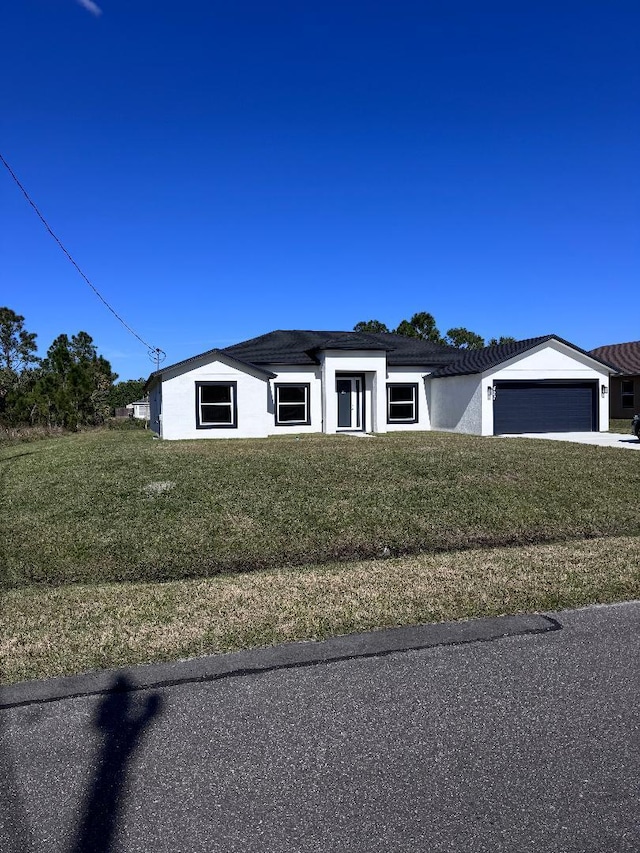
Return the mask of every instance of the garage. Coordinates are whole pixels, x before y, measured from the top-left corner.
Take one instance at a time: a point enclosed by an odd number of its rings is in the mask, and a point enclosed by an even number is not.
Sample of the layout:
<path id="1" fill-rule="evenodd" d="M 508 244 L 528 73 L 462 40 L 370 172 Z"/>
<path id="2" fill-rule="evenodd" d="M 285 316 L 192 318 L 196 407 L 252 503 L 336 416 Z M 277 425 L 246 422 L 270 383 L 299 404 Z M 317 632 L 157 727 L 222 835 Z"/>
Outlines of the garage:
<path id="1" fill-rule="evenodd" d="M 536 381 L 495 381 L 494 386 L 494 435 L 520 433 L 549 432 L 597 431 L 599 427 L 598 420 L 598 382 L 591 380 L 580 381 L 562 380 L 540 380 Z"/>

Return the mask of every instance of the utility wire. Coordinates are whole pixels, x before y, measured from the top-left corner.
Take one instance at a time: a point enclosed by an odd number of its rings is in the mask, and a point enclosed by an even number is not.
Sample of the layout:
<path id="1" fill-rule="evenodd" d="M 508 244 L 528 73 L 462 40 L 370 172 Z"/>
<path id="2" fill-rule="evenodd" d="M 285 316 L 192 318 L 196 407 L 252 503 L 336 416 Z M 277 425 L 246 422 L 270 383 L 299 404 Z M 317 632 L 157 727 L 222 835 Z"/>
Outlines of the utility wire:
<path id="1" fill-rule="evenodd" d="M 136 333 L 111 306 L 92 283 L 54 232 L 22 184 L 0 152 L 0 160 L 7 170 L 49 233 L 72 264 L 80 275 L 93 291 L 98 298 L 125 328 L 129 332 L 153 354 L 154 359 L 158 364 L 160 360 L 160 354 L 165 355 L 162 350 L 149 344 Z"/>

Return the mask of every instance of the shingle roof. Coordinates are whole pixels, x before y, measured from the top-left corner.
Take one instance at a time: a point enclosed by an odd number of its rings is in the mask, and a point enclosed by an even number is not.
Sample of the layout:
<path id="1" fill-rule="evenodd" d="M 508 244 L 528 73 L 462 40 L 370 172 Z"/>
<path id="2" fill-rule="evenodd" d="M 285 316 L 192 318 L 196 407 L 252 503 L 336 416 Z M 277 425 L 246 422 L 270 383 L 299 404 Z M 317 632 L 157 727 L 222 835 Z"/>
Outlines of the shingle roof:
<path id="1" fill-rule="evenodd" d="M 269 379 L 275 378 L 276 375 L 258 365 L 232 355 L 223 349 L 218 348 L 214 348 L 210 350 L 167 366 L 151 373 L 146 382 L 143 390 L 147 391 L 153 379 L 172 369 L 190 364 L 204 357 L 208 357 L 212 360 L 221 355 L 233 362 L 237 362 L 242 367 L 248 367 L 262 374 Z"/>
<path id="2" fill-rule="evenodd" d="M 481 373 L 494 367 L 509 359 L 526 352 L 550 340 L 555 340 L 568 346 L 611 368 L 615 369 L 614 365 L 608 364 L 601 358 L 583 350 L 556 335 L 546 335 L 529 339 L 491 346 L 476 350 L 464 350 L 459 358 L 434 372 L 431 376 L 435 378 L 439 377 Z"/>
<path id="3" fill-rule="evenodd" d="M 318 352 L 327 349 L 387 350 L 388 365 L 423 365 L 436 366 L 448 363 L 461 352 L 455 348 L 405 336 L 388 333 L 370 333 L 335 331 L 293 330 L 278 330 L 226 348 L 224 352 L 256 364 L 318 364 Z"/>
<path id="4" fill-rule="evenodd" d="M 550 340 L 556 340 L 616 371 L 619 370 L 615 363 L 609 363 L 594 350 L 589 353 L 553 334 L 474 350 L 464 350 L 419 339 L 391 333 L 370 333 L 335 331 L 293 330 L 277 330 L 222 349 L 216 348 L 163 368 L 151 374 L 145 386 L 146 390 L 154 378 L 169 370 L 189 364 L 204 357 L 213 358 L 223 356 L 255 370 L 270 378 L 276 376 L 263 365 L 315 365 L 319 363 L 319 352 L 329 349 L 364 350 L 379 350 L 387 353 L 387 363 L 391 366 L 417 366 L 426 371 L 432 371 L 433 378 L 450 376 L 481 373 Z"/>
<path id="5" fill-rule="evenodd" d="M 608 362 L 615 366 L 620 371 L 625 374 L 640 374 L 640 341 L 633 341 L 624 343 L 607 345 L 596 348 L 590 351 L 592 355 Z"/>

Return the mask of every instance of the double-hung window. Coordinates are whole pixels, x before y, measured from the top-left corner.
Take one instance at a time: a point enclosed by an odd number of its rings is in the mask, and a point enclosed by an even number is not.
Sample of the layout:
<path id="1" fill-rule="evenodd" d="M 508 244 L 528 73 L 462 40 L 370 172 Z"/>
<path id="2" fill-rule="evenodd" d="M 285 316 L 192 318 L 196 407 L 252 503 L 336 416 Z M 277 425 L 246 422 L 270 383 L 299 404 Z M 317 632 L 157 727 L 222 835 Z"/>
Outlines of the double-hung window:
<path id="1" fill-rule="evenodd" d="M 621 380 L 621 402 L 622 408 L 632 409 L 635 407 L 634 392 L 634 380 Z"/>
<path id="2" fill-rule="evenodd" d="M 400 423 L 416 423 L 418 420 L 418 383 L 394 383 L 392 384 L 387 384 L 387 421 L 389 424 Z"/>
<path id="3" fill-rule="evenodd" d="M 197 429 L 237 428 L 237 382 L 233 381 L 222 382 L 217 381 L 213 382 L 196 382 L 196 425 Z"/>
<path id="4" fill-rule="evenodd" d="M 283 426 L 290 425 L 310 425 L 311 421 L 310 414 L 310 383 L 275 383 L 275 424 Z"/>

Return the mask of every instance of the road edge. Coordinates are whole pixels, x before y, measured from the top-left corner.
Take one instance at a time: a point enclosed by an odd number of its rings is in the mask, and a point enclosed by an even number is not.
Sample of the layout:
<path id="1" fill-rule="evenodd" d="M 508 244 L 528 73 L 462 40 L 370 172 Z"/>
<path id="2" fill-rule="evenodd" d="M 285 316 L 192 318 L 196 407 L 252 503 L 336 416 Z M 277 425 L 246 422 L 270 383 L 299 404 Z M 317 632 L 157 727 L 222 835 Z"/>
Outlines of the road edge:
<path id="1" fill-rule="evenodd" d="M 322 641 L 303 641 L 188 659 L 174 662 L 145 664 L 91 672 L 70 676 L 16 683 L 0 687 L 0 710 L 35 704 L 40 704 L 93 695 L 167 687 L 260 673 L 279 669 L 310 666 L 363 657 L 378 657 L 391 654 L 440 646 L 494 641 L 506 637 L 544 633 L 560 630 L 562 625 L 549 614 L 518 614 L 384 629 L 332 637 Z"/>

